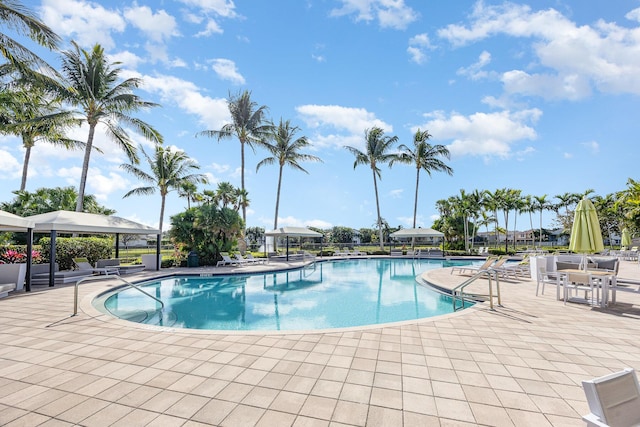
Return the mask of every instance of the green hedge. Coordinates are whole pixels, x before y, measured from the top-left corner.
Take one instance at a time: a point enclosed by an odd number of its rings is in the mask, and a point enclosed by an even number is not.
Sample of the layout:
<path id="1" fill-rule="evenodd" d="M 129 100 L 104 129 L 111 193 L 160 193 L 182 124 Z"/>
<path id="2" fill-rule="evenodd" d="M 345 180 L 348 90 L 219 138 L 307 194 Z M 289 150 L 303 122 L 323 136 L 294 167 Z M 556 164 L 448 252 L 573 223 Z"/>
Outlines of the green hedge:
<path id="1" fill-rule="evenodd" d="M 111 238 L 85 237 L 77 238 L 56 238 L 56 261 L 59 265 L 60 270 L 68 270 L 74 267 L 73 258 L 83 257 L 88 259 L 91 264 L 95 264 L 98 259 L 108 259 L 112 257 L 113 247 L 113 242 Z M 50 262 L 50 237 L 44 237 L 39 240 L 43 262 Z"/>

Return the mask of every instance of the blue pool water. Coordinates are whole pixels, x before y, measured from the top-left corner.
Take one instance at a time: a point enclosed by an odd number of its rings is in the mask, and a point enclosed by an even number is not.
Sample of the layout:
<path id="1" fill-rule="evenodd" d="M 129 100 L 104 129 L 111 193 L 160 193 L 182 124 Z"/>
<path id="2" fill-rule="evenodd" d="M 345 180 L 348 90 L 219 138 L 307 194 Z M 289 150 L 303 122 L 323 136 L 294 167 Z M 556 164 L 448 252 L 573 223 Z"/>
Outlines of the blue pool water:
<path id="1" fill-rule="evenodd" d="M 166 305 L 161 311 L 157 302 L 133 288 L 124 289 L 100 299 L 95 303 L 115 316 L 135 322 L 178 328 L 218 330 L 301 330 L 338 328 L 387 323 L 442 315 L 453 311 L 451 298 L 417 283 L 415 277 L 427 270 L 455 264 L 439 260 L 371 259 L 320 262 L 300 270 L 243 275 L 202 277 L 192 276 L 171 277 L 142 284 L 144 290 L 162 300 Z M 455 265 L 469 264 L 470 262 L 461 261 Z"/>

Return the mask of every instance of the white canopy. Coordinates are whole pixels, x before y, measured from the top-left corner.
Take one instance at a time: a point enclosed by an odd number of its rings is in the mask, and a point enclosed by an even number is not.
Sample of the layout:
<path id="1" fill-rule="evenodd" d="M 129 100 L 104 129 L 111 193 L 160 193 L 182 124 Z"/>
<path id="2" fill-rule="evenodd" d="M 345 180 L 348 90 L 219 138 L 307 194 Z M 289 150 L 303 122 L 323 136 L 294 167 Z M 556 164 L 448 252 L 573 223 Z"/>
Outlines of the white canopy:
<path id="1" fill-rule="evenodd" d="M 322 237 L 322 234 L 304 227 L 282 227 L 274 230 L 269 231 L 265 232 L 265 236 L 279 236 L 283 237 L 287 236 L 296 237 Z"/>
<path id="2" fill-rule="evenodd" d="M 0 230 L 5 231 L 27 231 L 28 228 L 34 228 L 34 224 L 31 220 L 0 210 Z"/>
<path id="3" fill-rule="evenodd" d="M 417 237 L 415 238 L 424 237 L 444 237 L 443 233 L 433 229 L 429 228 L 409 228 L 405 229 L 401 229 L 395 232 L 390 234 L 389 236 L 395 238 L 408 238 Z"/>
<path id="4" fill-rule="evenodd" d="M 26 219 L 35 224 L 34 229 L 35 232 L 45 232 L 50 231 L 95 234 L 161 234 L 160 230 L 119 217 L 80 212 L 64 211 L 56 211 L 27 217 Z"/>

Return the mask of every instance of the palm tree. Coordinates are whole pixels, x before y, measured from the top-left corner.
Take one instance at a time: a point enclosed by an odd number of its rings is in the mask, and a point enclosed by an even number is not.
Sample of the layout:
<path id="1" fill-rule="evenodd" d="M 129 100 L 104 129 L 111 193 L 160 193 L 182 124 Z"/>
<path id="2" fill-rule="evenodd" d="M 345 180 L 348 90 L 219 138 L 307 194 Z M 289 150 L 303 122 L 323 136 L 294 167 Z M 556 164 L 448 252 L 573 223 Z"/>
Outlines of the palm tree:
<path id="1" fill-rule="evenodd" d="M 79 124 L 70 111 L 62 110 L 60 100 L 49 96 L 41 85 L 24 83 L 14 90 L 5 90 L 0 96 L 0 104 L 2 104 L 2 118 L 3 126 L 0 132 L 20 136 L 25 150 L 20 191 L 25 191 L 29 164 L 32 149 L 37 142 L 46 142 L 69 149 L 78 149 L 84 147 L 86 143 L 67 138 L 64 133 L 69 127 Z"/>
<path id="2" fill-rule="evenodd" d="M 309 145 L 308 139 L 304 136 L 294 139 L 296 134 L 300 129 L 296 126 L 292 127 L 289 120 L 284 122 L 281 118 L 279 125 L 276 127 L 272 125 L 273 129 L 272 139 L 274 143 L 266 142 L 265 147 L 273 156 L 264 159 L 257 164 L 256 168 L 256 172 L 264 165 L 271 165 L 275 163 L 279 164 L 279 171 L 275 210 L 274 229 L 278 227 L 278 214 L 281 188 L 283 168 L 288 166 L 308 174 L 306 170 L 300 166 L 299 162 L 304 161 L 316 161 L 323 162 L 320 158 L 312 155 L 300 153 L 301 150 Z"/>
<path id="3" fill-rule="evenodd" d="M 258 107 L 257 103 L 251 100 L 251 92 L 246 90 L 233 96 L 229 94 L 228 105 L 232 122 L 224 125 L 220 130 L 206 130 L 196 134 L 211 137 L 215 137 L 219 140 L 229 138 L 236 136 L 240 142 L 241 150 L 241 190 L 245 190 L 245 144 L 254 149 L 254 145 L 262 145 L 267 138 L 271 130 L 271 126 L 266 123 L 266 113 L 269 107 L 263 106 Z M 242 204 L 243 219 L 246 224 L 246 209 L 248 202 Z"/>
<path id="4" fill-rule="evenodd" d="M 27 8 L 20 2 L 16 0 L 5 0 L 0 2 L 0 22 L 2 22 L 2 26 L 14 32 L 19 35 L 27 36 L 39 44 L 49 49 L 56 49 L 60 41 L 59 36 L 54 33 L 48 26 L 43 23 Z M 27 65 L 33 64 L 40 68 L 48 68 L 48 66 L 41 58 L 26 47 L 3 32 L 0 32 L 0 54 L 6 58 L 10 64 L 17 67 L 22 70 L 26 69 Z"/>
<path id="5" fill-rule="evenodd" d="M 378 166 L 380 164 L 389 163 L 399 156 L 388 152 L 398 140 L 397 136 L 385 136 L 383 130 L 378 127 L 374 127 L 365 131 L 366 151 L 363 152 L 354 147 L 348 146 L 344 147 L 348 150 L 356 157 L 354 164 L 354 169 L 359 165 L 369 165 L 373 173 L 374 190 L 376 198 L 377 218 L 377 223 L 379 231 L 379 237 L 380 251 L 384 250 L 384 246 L 382 224 L 382 219 L 380 211 L 377 183 L 377 178 L 381 178 L 381 172 Z"/>
<path id="6" fill-rule="evenodd" d="M 426 129 L 424 132 L 418 129 L 414 135 L 414 150 L 403 144 L 398 147 L 401 152 L 397 161 L 408 164 L 413 164 L 417 168 L 414 204 L 413 219 L 413 228 L 415 228 L 417 215 L 418 199 L 419 179 L 421 170 L 424 170 L 430 177 L 432 171 L 444 172 L 449 175 L 453 175 L 453 169 L 448 166 L 441 158 L 450 159 L 450 152 L 444 145 L 430 145 L 427 141 L 431 136 Z"/>
<path id="7" fill-rule="evenodd" d="M 191 202 L 196 201 L 198 196 L 197 193 L 197 185 L 193 182 L 187 181 L 183 181 L 180 185 L 177 190 L 178 196 L 187 200 L 187 209 L 191 209 Z"/>
<path id="8" fill-rule="evenodd" d="M 540 216 L 539 227 L 540 227 L 539 234 L 539 246 L 542 247 L 542 236 L 543 232 L 542 227 L 542 217 L 543 211 L 549 209 L 549 202 L 547 199 L 547 194 L 540 196 L 534 196 L 534 204 L 535 210 L 540 212 Z"/>
<path id="9" fill-rule="evenodd" d="M 83 199 L 96 126 L 100 123 L 105 125 L 108 136 L 122 149 L 133 164 L 138 164 L 137 151 L 128 135 L 121 125 L 126 124 L 142 134 L 146 138 L 158 144 L 162 143 L 162 137 L 152 126 L 128 114 L 144 108 L 153 107 L 158 105 L 144 100 L 131 92 L 141 84 L 141 79 L 131 78 L 118 82 L 118 78 L 122 70 L 116 67 L 120 62 L 108 63 L 102 47 L 96 43 L 90 52 L 80 48 L 76 43 L 72 41 L 73 49 L 63 53 L 62 64 L 62 72 L 65 78 L 64 87 L 59 88 L 64 100 L 80 110 L 81 118 L 90 126 L 86 144 L 79 189 L 79 196 L 76 211 L 83 211 Z"/>
<path id="10" fill-rule="evenodd" d="M 149 166 L 150 172 L 145 172 L 134 164 L 122 164 L 121 168 L 130 173 L 140 180 L 151 185 L 135 188 L 126 193 L 123 198 L 133 195 L 143 195 L 154 194 L 157 188 L 161 196 L 161 204 L 159 225 L 159 229 L 162 231 L 166 197 L 170 191 L 179 189 L 186 182 L 190 182 L 194 184 L 201 183 L 206 184 L 208 181 L 205 175 L 193 173 L 194 169 L 198 171 L 199 167 L 195 161 L 187 156 L 186 152 L 180 151 L 174 151 L 170 148 L 166 148 L 160 144 L 156 144 L 154 156 L 150 157 L 141 147 L 141 151 Z"/>
<path id="11" fill-rule="evenodd" d="M 228 182 L 219 182 L 215 192 L 215 200 L 222 208 L 226 208 L 237 203 L 237 188 Z"/>

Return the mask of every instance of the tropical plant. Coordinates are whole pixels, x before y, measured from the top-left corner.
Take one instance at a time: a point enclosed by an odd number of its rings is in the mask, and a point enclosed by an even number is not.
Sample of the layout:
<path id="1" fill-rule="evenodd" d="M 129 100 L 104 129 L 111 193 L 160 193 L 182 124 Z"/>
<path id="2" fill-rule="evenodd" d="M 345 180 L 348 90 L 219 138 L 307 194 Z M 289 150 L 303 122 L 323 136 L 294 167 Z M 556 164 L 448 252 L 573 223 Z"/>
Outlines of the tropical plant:
<path id="1" fill-rule="evenodd" d="M 542 228 L 543 212 L 551 207 L 550 206 L 546 193 L 545 195 L 539 196 L 534 196 L 534 207 L 537 212 L 538 210 L 540 214 L 539 219 L 539 226 L 540 230 L 539 237 L 539 246 L 542 247 L 542 239 L 543 235 Z"/>
<path id="2" fill-rule="evenodd" d="M 299 152 L 310 144 L 308 140 L 305 136 L 294 138 L 300 127 L 292 126 L 289 120 L 286 121 L 280 120 L 279 126 L 271 125 L 272 130 L 271 139 L 273 143 L 265 141 L 264 146 L 271 154 L 271 157 L 267 157 L 259 162 L 256 167 L 256 172 L 264 165 L 278 164 L 279 168 L 276 198 L 274 224 L 274 229 L 278 228 L 278 215 L 281 191 L 283 169 L 286 165 L 294 169 L 309 174 L 298 162 L 309 161 L 322 162 L 321 158 L 311 155 Z"/>
<path id="3" fill-rule="evenodd" d="M 244 224 L 238 212 L 229 208 L 220 208 L 213 204 L 201 204 L 171 217 L 171 228 L 169 232 L 170 237 L 177 243 L 184 244 L 186 249 L 198 252 L 201 265 L 213 265 L 221 259 L 220 252 L 230 251 L 237 242 L 244 228 Z"/>
<path id="4" fill-rule="evenodd" d="M 20 85 L 4 90 L 0 96 L 2 108 L 2 126 L 0 133 L 11 134 L 21 137 L 25 151 L 20 191 L 25 191 L 29 164 L 32 149 L 37 142 L 45 142 L 68 149 L 80 149 L 86 146 L 84 142 L 74 140 L 66 137 L 65 133 L 72 126 L 78 125 L 79 121 L 74 118 L 72 112 L 63 110 L 60 100 L 49 95 L 42 86 L 34 82 L 28 83 L 23 81 Z"/>
<path id="5" fill-rule="evenodd" d="M 2 26 L 14 32 L 19 35 L 27 36 L 39 44 L 49 49 L 56 49 L 60 41 L 59 36 L 54 33 L 48 26 L 43 23 L 26 7 L 20 2 L 16 0 L 4 0 L 0 2 L 0 22 Z M 4 32 L 0 32 L 0 53 L 10 64 L 24 70 L 28 65 L 34 65 L 39 68 L 49 67 L 40 57 L 22 44 Z"/>
<path id="6" fill-rule="evenodd" d="M 359 165 L 368 165 L 372 171 L 376 201 L 377 217 L 377 227 L 379 231 L 379 242 L 380 250 L 384 250 L 384 245 L 382 219 L 380 212 L 380 207 L 377 184 L 377 178 L 381 178 L 381 171 L 378 165 L 390 162 L 397 159 L 398 155 L 394 153 L 390 153 L 391 148 L 398 140 L 397 136 L 388 136 L 384 135 L 384 130 L 378 127 L 365 130 L 365 136 L 366 148 L 364 152 L 354 147 L 350 146 L 344 147 L 348 150 L 355 156 L 354 169 Z"/>
<path id="7" fill-rule="evenodd" d="M 167 194 L 171 191 L 179 189 L 186 182 L 190 182 L 194 184 L 201 183 L 206 184 L 208 181 L 205 175 L 192 173 L 199 168 L 198 164 L 183 151 L 179 150 L 174 151 L 170 147 L 166 148 L 160 144 L 156 144 L 153 157 L 149 156 L 141 146 L 141 151 L 148 164 L 150 172 L 145 171 L 133 164 L 122 164 L 121 168 L 130 173 L 140 180 L 150 185 L 135 188 L 127 192 L 123 197 L 124 198 L 134 195 L 146 195 L 153 194 L 158 190 L 161 197 L 161 203 L 159 225 L 159 229 L 162 230 L 166 199 Z"/>
<path id="8" fill-rule="evenodd" d="M 25 191 L 14 191 L 15 198 L 8 202 L 4 202 L 0 203 L 0 209 L 21 216 L 30 216 L 59 210 L 74 211 L 77 201 L 78 194 L 74 187 L 70 186 L 69 187 L 39 188 L 33 192 Z M 85 212 L 109 215 L 113 215 L 116 211 L 101 205 L 97 201 L 96 196 L 85 194 L 84 199 Z"/>
<path id="9" fill-rule="evenodd" d="M 140 86 L 141 78 L 129 78 L 119 82 L 122 69 L 118 68 L 119 62 L 109 63 L 102 47 L 97 43 L 90 52 L 80 48 L 76 43 L 72 42 L 73 49 L 63 52 L 62 63 L 62 72 L 65 78 L 58 90 L 64 100 L 72 105 L 89 127 L 78 192 L 79 196 L 76 211 L 82 211 L 88 171 L 96 127 L 99 123 L 104 125 L 108 137 L 118 145 L 134 165 L 139 161 L 136 149 L 127 133 L 121 125 L 128 125 L 148 139 L 156 143 L 162 143 L 162 136 L 150 125 L 130 114 L 141 109 L 157 106 L 157 104 L 145 101 L 132 92 Z"/>
<path id="10" fill-rule="evenodd" d="M 196 183 L 189 181 L 183 181 L 177 189 L 178 196 L 187 200 L 187 208 L 190 209 L 191 207 L 191 202 L 195 202 L 199 200 L 199 196 L 197 192 L 197 187 Z"/>
<path id="11" fill-rule="evenodd" d="M 449 175 L 453 175 L 453 169 L 444 162 L 441 158 L 450 159 L 450 151 L 443 145 L 432 145 L 427 142 L 431 136 L 426 129 L 424 132 L 418 129 L 413 137 L 414 147 L 413 149 L 403 144 L 398 147 L 400 151 L 396 161 L 407 164 L 413 164 L 416 168 L 416 180 L 413 215 L 413 228 L 416 227 L 419 187 L 420 172 L 424 171 L 430 176 L 433 171 L 444 172 Z M 413 247 L 416 240 L 412 240 Z M 392 166 L 393 160 L 390 164 Z"/>
<path id="12" fill-rule="evenodd" d="M 251 91 L 246 91 L 233 95 L 229 94 L 228 101 L 228 108 L 231 115 L 231 123 L 227 123 L 219 130 L 206 130 L 196 134 L 219 139 L 218 140 L 230 138 L 234 136 L 238 138 L 241 148 L 241 190 L 245 191 L 245 144 L 254 149 L 254 145 L 262 145 L 268 137 L 271 130 L 271 125 L 267 123 L 266 114 L 269 109 L 265 106 L 258 106 L 258 104 L 251 100 Z M 246 223 L 246 208 L 249 203 L 242 203 L 242 218 Z"/>

